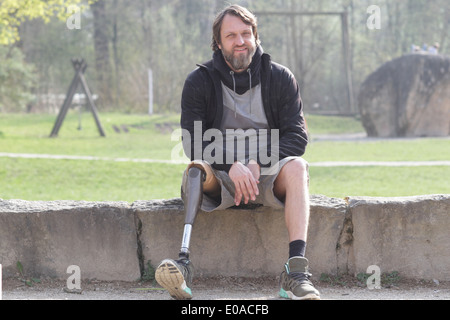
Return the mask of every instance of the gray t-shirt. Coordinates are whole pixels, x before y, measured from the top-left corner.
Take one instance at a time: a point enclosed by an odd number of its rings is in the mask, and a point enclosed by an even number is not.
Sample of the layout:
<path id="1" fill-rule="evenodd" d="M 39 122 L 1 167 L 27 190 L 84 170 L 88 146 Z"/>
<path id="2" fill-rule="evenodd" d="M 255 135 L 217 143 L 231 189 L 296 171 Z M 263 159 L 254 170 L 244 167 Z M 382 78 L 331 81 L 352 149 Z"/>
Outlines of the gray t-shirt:
<path id="1" fill-rule="evenodd" d="M 251 129 L 269 129 L 268 123 L 263 106 L 261 92 L 261 85 L 259 84 L 241 95 L 238 94 L 226 86 L 222 82 L 223 103 L 224 107 L 222 120 L 220 129 L 223 133 L 227 129 L 244 129 L 242 130 Z"/>
<path id="2" fill-rule="evenodd" d="M 238 94 L 231 89 L 227 87 L 222 82 L 223 104 L 223 115 L 220 128 L 224 139 L 223 141 L 224 145 L 219 146 L 220 142 L 216 144 L 217 150 L 221 149 L 221 147 L 226 146 L 227 154 L 224 160 L 227 163 L 233 163 L 235 159 L 242 161 L 253 159 L 257 159 L 258 152 L 261 148 L 265 149 L 270 138 L 270 132 L 262 101 L 261 88 L 260 84 L 250 89 L 241 95 Z"/>

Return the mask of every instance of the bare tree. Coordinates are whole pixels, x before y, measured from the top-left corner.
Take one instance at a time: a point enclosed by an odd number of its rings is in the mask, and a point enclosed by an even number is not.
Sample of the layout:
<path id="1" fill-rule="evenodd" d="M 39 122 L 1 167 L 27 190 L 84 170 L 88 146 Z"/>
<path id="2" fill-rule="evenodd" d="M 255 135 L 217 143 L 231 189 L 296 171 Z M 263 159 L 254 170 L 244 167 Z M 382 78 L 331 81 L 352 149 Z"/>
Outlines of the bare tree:
<path id="1" fill-rule="evenodd" d="M 111 70 L 109 44 L 109 24 L 104 0 L 99 0 L 90 5 L 94 19 L 94 34 L 95 64 L 97 79 L 97 90 L 99 93 L 100 103 L 105 106 L 111 103 Z"/>

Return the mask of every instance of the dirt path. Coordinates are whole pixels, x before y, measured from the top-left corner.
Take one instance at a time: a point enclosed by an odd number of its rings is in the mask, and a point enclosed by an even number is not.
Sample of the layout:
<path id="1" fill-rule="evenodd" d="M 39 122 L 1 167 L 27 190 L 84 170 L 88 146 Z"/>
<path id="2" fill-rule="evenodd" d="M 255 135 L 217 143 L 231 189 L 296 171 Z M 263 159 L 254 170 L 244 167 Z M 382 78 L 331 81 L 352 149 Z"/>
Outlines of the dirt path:
<path id="1" fill-rule="evenodd" d="M 16 279 L 3 279 L 3 300 L 173 300 L 166 291 L 157 285 L 149 282 L 141 283 L 89 281 L 81 284 L 82 293 L 69 293 L 64 290 L 67 284 L 63 281 L 45 280 L 30 287 Z M 353 283 L 333 285 L 328 283 L 316 282 L 316 287 L 320 290 L 322 300 L 450 300 L 450 282 L 436 283 L 432 281 L 414 281 L 409 282 L 371 290 L 364 286 Z M 278 279 L 255 280 L 247 279 L 237 279 L 219 278 L 217 279 L 199 279 L 194 282 L 193 287 L 194 300 L 283 300 L 278 297 Z"/>

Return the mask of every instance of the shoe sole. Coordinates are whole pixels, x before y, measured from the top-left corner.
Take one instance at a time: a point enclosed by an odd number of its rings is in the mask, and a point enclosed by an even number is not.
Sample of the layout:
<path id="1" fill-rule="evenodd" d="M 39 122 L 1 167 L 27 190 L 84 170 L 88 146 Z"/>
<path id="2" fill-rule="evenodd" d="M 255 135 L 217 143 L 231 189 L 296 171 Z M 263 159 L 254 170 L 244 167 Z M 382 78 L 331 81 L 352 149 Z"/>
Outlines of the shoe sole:
<path id="1" fill-rule="evenodd" d="M 299 300 L 322 300 L 319 298 L 321 297 L 314 293 L 306 294 L 305 296 L 299 297 L 295 295 L 290 291 L 287 291 L 283 289 L 280 289 L 279 296 L 286 299 Z"/>
<path id="2" fill-rule="evenodd" d="M 155 275 L 156 280 L 162 287 L 166 289 L 171 296 L 176 299 L 192 299 L 192 294 L 191 289 L 187 286 L 183 275 L 180 269 L 176 266 L 172 260 L 163 260 L 157 268 Z"/>

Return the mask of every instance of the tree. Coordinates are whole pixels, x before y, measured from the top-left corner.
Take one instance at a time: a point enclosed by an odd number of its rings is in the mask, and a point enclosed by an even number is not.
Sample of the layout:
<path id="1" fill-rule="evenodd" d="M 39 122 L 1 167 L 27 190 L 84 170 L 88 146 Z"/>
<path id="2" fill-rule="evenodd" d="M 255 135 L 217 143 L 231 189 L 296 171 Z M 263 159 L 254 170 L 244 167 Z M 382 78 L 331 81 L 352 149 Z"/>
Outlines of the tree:
<path id="1" fill-rule="evenodd" d="M 31 89 L 35 83 L 34 69 L 32 65 L 24 63 L 24 58 L 22 52 L 17 48 L 7 48 L 0 45 L 0 112 L 9 111 L 24 111 L 29 107 L 29 103 L 33 101 L 34 97 L 31 93 Z"/>
<path id="2" fill-rule="evenodd" d="M 40 18 L 49 23 L 51 17 L 56 16 L 62 20 L 67 19 L 68 16 L 67 9 L 70 5 L 79 5 L 81 9 L 87 7 L 81 3 L 82 0 L 11 0 L 2 0 L 0 6 L 0 45 L 9 45 L 19 40 L 19 36 L 18 27 L 26 20 L 30 20 Z"/>
<path id="3" fill-rule="evenodd" d="M 111 71 L 111 66 L 109 45 L 110 41 L 110 22 L 108 18 L 108 14 L 104 0 L 98 0 L 90 6 L 94 17 L 94 37 L 95 59 L 95 68 L 97 76 L 97 86 L 99 93 L 101 104 L 111 104 L 111 80 L 112 76 Z"/>
<path id="4" fill-rule="evenodd" d="M 25 80 L 30 73 L 36 76 L 36 85 L 32 92 L 37 96 L 63 94 L 74 74 L 69 62 L 71 57 L 83 57 L 89 65 L 86 76 L 93 92 L 100 96 L 102 110 L 118 110 L 130 112 L 145 112 L 148 108 L 148 69 L 152 69 L 155 112 L 178 111 L 182 88 L 187 75 L 195 68 L 197 63 L 202 63 L 211 58 L 211 25 L 216 13 L 231 2 L 223 0 L 102 0 L 96 5 L 83 6 L 81 29 L 68 29 L 63 17 L 58 20 L 57 6 L 61 14 L 66 14 L 69 4 L 89 4 L 88 0 L 0 0 L 0 38 L 9 40 L 2 43 L 14 43 L 0 51 L 0 60 L 6 70 L 5 62 L 12 47 L 19 49 L 23 55 L 14 53 L 10 58 L 35 66 L 22 74 Z M 258 1 L 238 0 L 234 2 L 248 7 L 251 11 L 348 12 L 354 92 L 356 97 L 360 83 L 382 63 L 411 51 L 411 45 L 439 42 L 441 55 L 448 53 L 449 44 L 447 31 L 450 13 L 450 2 L 446 0 L 410 0 L 398 1 L 380 0 L 376 3 L 381 9 L 381 30 L 371 30 L 367 28 L 367 8 L 374 2 L 370 0 L 262 0 Z M 292 70 L 300 84 L 306 112 L 334 112 L 347 110 L 347 100 L 342 55 L 341 23 L 338 16 L 300 16 L 294 17 L 258 15 L 258 28 L 264 50 L 271 55 L 273 60 L 287 66 Z M 3 84 L 17 79 L 3 76 Z M 37 102 L 35 110 L 48 110 L 39 106 Z M 4 89 L 0 94 L 7 94 L 9 90 Z M 14 75 L 13 69 L 9 68 L 10 76 Z"/>

